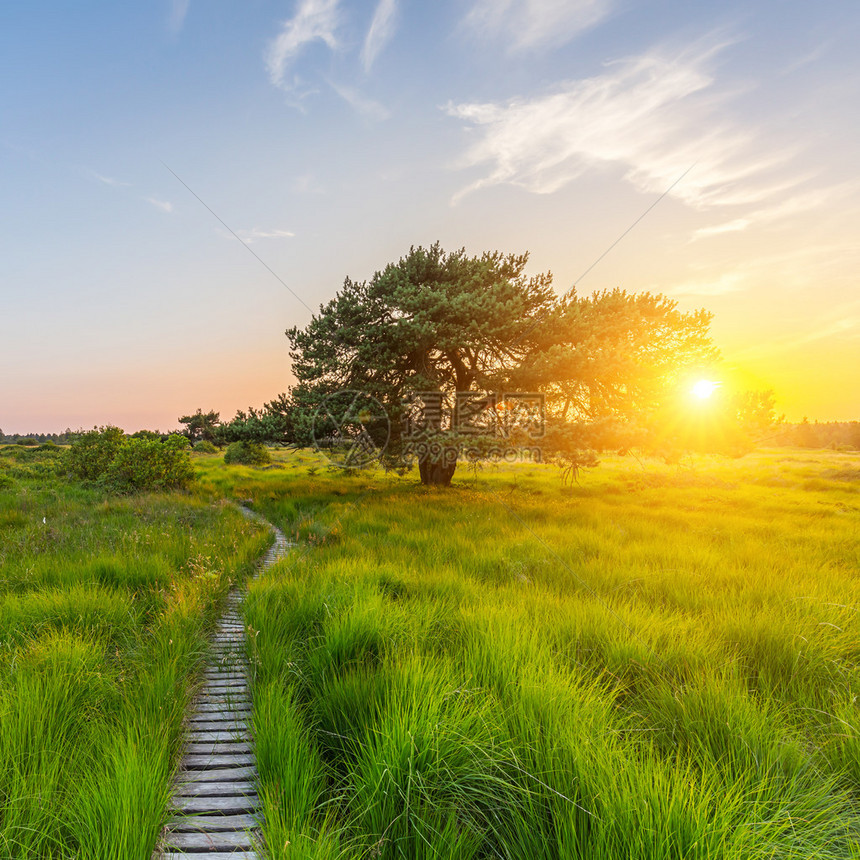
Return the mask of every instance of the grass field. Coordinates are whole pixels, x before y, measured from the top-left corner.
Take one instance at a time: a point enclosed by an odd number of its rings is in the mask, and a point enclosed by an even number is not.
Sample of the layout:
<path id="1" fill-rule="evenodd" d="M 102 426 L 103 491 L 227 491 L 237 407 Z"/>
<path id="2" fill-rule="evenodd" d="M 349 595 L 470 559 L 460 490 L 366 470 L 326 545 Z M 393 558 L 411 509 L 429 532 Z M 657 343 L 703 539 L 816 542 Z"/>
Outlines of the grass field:
<path id="1" fill-rule="evenodd" d="M 859 857 L 860 723 L 857 700 L 860 689 L 860 456 L 781 450 L 730 461 L 711 459 L 676 467 L 611 458 L 579 485 L 564 487 L 552 469 L 528 465 L 460 473 L 451 491 L 422 489 L 412 480 L 378 474 L 349 476 L 318 469 L 309 456 L 289 457 L 280 469 L 224 471 L 215 458 L 203 468 L 211 491 L 252 498 L 256 508 L 300 542 L 300 549 L 253 584 L 244 611 L 253 636 L 257 751 L 266 804 L 266 835 L 273 857 L 488 858 L 759 858 Z"/>
<path id="2" fill-rule="evenodd" d="M 243 577 L 269 540 L 224 501 L 247 500 L 299 544 L 286 559 L 252 582 L 244 605 L 254 686 L 256 750 L 266 817 L 264 833 L 272 858 L 528 858 L 678 858 L 860 858 L 860 618 L 860 455 L 774 450 L 736 460 L 700 459 L 677 467 L 614 457 L 567 488 L 553 468 L 531 465 L 460 469 L 450 490 L 423 489 L 413 476 L 332 472 L 316 454 L 278 452 L 271 468 L 225 467 L 221 455 L 196 457 L 199 484 L 194 493 L 118 498 L 66 482 L 55 452 L 5 449 L 0 460 L 0 858 L 147 858 L 155 842 L 180 738 L 182 718 L 206 647 L 205 634 L 231 581 Z"/>
<path id="3" fill-rule="evenodd" d="M 66 482 L 59 467 L 60 451 L 0 448 L 0 858 L 72 860 L 148 860 L 160 829 L 181 737 L 183 715 L 207 648 L 206 634 L 231 583 L 245 576 L 271 537 L 247 521 L 233 508 L 186 495 L 116 498 Z"/>

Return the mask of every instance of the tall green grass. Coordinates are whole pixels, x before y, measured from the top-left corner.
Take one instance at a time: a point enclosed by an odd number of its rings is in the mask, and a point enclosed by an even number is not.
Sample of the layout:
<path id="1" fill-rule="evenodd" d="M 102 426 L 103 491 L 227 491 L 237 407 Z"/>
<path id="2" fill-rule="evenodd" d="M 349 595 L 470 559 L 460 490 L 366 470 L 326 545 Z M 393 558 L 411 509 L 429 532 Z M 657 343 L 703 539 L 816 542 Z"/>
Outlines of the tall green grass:
<path id="1" fill-rule="evenodd" d="M 0 857 L 18 860 L 148 860 L 158 837 L 181 740 L 182 721 L 207 649 L 207 637 L 230 585 L 245 577 L 271 537 L 229 506 L 182 494 L 114 498 L 67 483 L 54 465 L 55 452 L 42 462 L 36 454 L 25 461 L 13 460 L 0 487 Z"/>
<path id="2" fill-rule="evenodd" d="M 576 486 L 565 488 L 551 470 L 531 465 L 464 474 L 449 491 L 423 489 L 413 479 L 367 473 L 348 478 L 286 458 L 272 471 L 216 472 L 203 476 L 220 491 L 245 496 L 300 543 L 290 556 L 253 583 L 244 609 L 253 636 L 257 745 L 265 751 L 261 777 L 273 856 L 416 858 L 846 858 L 860 854 L 857 697 L 860 692 L 860 498 L 856 455 L 769 452 L 739 461 L 699 460 L 680 469 L 613 459 Z"/>

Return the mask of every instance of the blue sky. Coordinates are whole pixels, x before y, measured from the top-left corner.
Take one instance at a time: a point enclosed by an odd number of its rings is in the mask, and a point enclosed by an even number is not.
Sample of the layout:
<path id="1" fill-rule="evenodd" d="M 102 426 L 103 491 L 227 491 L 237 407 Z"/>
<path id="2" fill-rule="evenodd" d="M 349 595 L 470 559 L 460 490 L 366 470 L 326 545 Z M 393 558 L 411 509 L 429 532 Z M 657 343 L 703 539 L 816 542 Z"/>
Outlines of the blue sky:
<path id="1" fill-rule="evenodd" d="M 0 11 L 0 43 L 4 85 L 0 95 L 0 243 L 0 428 L 9 433 L 115 423 L 128 427 L 174 427 L 179 414 L 201 407 L 223 413 L 271 398 L 291 384 L 284 328 L 301 324 L 350 277 L 364 279 L 417 244 L 530 252 L 533 271 L 552 269 L 559 292 L 620 287 L 668 293 L 686 309 L 703 306 L 716 313 L 712 331 L 726 358 L 721 373 L 744 387 L 774 387 L 789 418 L 860 419 L 860 293 L 858 289 L 860 105 L 860 6 L 845 2 L 640 2 L 636 0 L 467 0 L 421 4 L 407 0 L 166 1 L 143 4 L 95 2 L 7 2 Z M 582 274 L 657 200 L 656 205 L 605 258 Z"/>

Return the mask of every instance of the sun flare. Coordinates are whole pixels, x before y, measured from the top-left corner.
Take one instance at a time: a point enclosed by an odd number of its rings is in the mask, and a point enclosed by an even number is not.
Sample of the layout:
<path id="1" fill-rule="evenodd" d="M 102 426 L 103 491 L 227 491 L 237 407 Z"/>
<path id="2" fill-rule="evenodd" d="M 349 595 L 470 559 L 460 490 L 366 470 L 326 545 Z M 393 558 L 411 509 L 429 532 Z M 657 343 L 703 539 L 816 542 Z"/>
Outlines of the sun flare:
<path id="1" fill-rule="evenodd" d="M 707 400 L 713 395 L 720 383 L 711 380 L 701 379 L 694 384 L 691 390 L 692 394 L 697 398 L 701 400 Z"/>

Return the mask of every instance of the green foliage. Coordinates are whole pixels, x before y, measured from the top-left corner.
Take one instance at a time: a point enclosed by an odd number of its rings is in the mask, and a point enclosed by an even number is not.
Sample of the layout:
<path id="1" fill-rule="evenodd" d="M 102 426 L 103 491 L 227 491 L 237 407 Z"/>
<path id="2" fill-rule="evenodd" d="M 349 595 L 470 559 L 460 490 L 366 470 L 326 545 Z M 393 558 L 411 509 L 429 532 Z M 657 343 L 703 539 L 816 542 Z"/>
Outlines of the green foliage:
<path id="1" fill-rule="evenodd" d="M 266 448 L 262 445 L 258 443 L 246 441 L 238 441 L 230 444 L 227 448 L 224 458 L 224 462 L 228 464 L 255 465 L 265 465 L 271 462 L 271 458 Z"/>
<path id="2" fill-rule="evenodd" d="M 94 481 L 103 477 L 107 472 L 113 460 L 126 440 L 124 431 L 120 428 L 109 425 L 80 434 L 74 441 L 69 451 L 68 464 L 73 475 L 80 479 Z"/>
<path id="3" fill-rule="evenodd" d="M 138 490 L 161 491 L 187 486 L 193 477 L 193 470 L 188 453 L 188 440 L 181 436 L 171 435 L 165 442 L 143 439 L 128 439 L 119 449 L 104 475 L 104 482 L 118 492 L 129 492 Z"/>
<path id="4" fill-rule="evenodd" d="M 69 454 L 68 461 L 72 474 L 78 478 L 91 481 L 100 481 L 117 492 L 147 491 L 160 491 L 187 486 L 194 476 L 189 456 L 189 441 L 183 436 L 173 433 L 163 441 L 150 435 L 127 438 L 121 429 L 109 426 L 82 434 L 73 442 Z"/>
<path id="5" fill-rule="evenodd" d="M 195 453 L 206 454 L 213 454 L 217 453 L 217 448 L 210 440 L 201 440 L 193 444 L 193 449 Z"/>
<path id="6" fill-rule="evenodd" d="M 210 441 L 214 440 L 219 420 L 219 413 L 214 411 L 204 413 L 198 408 L 194 414 L 181 417 L 178 419 L 180 423 L 186 425 L 186 429 L 182 432 L 192 443 L 201 439 Z"/>
<path id="7" fill-rule="evenodd" d="M 250 406 L 247 411 L 239 410 L 231 421 L 220 424 L 216 429 L 214 436 L 217 443 L 222 445 L 237 441 L 247 441 L 265 444 L 282 444 L 296 441 L 296 429 L 294 425 L 294 409 L 291 401 L 286 394 L 281 393 L 274 400 L 267 402 L 260 410 Z"/>
<path id="8" fill-rule="evenodd" d="M 161 433 L 157 431 L 142 429 L 131 434 L 131 438 L 138 439 L 156 441 L 161 441 L 163 437 Z"/>
<path id="9" fill-rule="evenodd" d="M 35 446 L 39 444 L 35 438 L 29 437 L 24 437 L 17 439 L 16 444 L 20 446 Z"/>
<path id="10" fill-rule="evenodd" d="M 527 254 L 484 253 L 481 257 L 468 257 L 464 249 L 446 254 L 437 243 L 428 248 L 411 248 L 409 254 L 375 274 L 368 283 L 345 280 L 343 288 L 302 330 L 295 327 L 286 331 L 298 384 L 292 393 L 296 414 L 292 420 L 299 441 L 306 441 L 312 416 L 324 398 L 337 390 L 359 390 L 379 400 L 393 425 L 387 454 L 396 462 L 400 459 L 399 446 L 408 417 L 402 399 L 413 392 L 433 392 L 453 400 L 455 393 L 504 391 L 539 392 L 546 395 L 550 416 L 557 425 L 602 423 L 609 419 L 637 422 L 658 404 L 667 387 L 684 367 L 715 356 L 708 332 L 710 315 L 704 311 L 682 313 L 675 302 L 663 296 L 613 290 L 582 298 L 572 292 L 559 299 L 553 291 L 551 273 L 526 276 Z M 419 469 L 423 483 L 450 483 L 457 460 L 435 449 L 451 449 L 447 439 L 418 451 Z M 568 457 L 575 472 L 590 460 L 580 450 L 562 446 L 549 452 L 556 461 Z M 443 416 L 433 414 L 426 428 L 431 435 L 449 431 Z M 572 442 L 579 434 L 557 433 L 556 441 Z M 380 436 L 373 441 L 379 448 L 387 441 Z"/>

